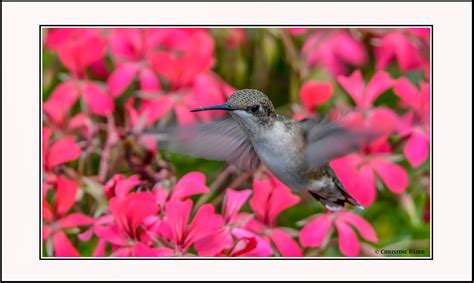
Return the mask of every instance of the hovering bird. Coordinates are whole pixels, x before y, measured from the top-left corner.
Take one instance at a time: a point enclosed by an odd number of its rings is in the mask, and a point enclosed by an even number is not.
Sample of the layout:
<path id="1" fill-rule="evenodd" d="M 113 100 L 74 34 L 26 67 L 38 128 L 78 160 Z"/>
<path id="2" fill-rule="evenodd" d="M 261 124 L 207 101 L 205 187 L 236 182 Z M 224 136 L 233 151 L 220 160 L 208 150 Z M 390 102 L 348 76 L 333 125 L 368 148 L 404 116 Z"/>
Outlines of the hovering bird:
<path id="1" fill-rule="evenodd" d="M 295 121 L 276 113 L 273 104 L 265 94 L 255 89 L 243 89 L 232 94 L 226 103 L 219 105 L 197 108 L 190 112 L 217 110 L 225 110 L 232 116 L 225 120 L 204 124 L 172 128 L 165 131 L 160 142 L 160 147 L 172 151 L 213 160 L 223 160 L 249 171 L 255 171 L 261 163 L 277 178 L 294 191 L 307 191 L 327 209 L 336 211 L 348 203 L 355 206 L 362 207 L 347 191 L 332 169 L 328 162 L 356 150 L 373 136 L 366 131 L 356 131 L 347 129 L 334 122 L 321 119 L 307 119 L 300 121 Z"/>

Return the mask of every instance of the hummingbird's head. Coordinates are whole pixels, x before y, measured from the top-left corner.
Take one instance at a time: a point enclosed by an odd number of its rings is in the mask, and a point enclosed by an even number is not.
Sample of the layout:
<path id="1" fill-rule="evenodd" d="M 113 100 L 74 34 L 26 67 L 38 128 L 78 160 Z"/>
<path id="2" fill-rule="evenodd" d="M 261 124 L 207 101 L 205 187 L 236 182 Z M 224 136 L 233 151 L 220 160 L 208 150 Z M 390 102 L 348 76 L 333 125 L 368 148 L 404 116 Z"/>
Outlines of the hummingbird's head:
<path id="1" fill-rule="evenodd" d="M 240 121 L 242 125 L 252 131 L 257 125 L 267 123 L 272 118 L 276 116 L 276 114 L 272 103 L 268 97 L 263 92 L 253 89 L 243 89 L 235 92 L 231 95 L 226 103 L 219 105 L 198 108 L 191 110 L 193 112 L 211 110 L 226 110 L 235 118 Z"/>

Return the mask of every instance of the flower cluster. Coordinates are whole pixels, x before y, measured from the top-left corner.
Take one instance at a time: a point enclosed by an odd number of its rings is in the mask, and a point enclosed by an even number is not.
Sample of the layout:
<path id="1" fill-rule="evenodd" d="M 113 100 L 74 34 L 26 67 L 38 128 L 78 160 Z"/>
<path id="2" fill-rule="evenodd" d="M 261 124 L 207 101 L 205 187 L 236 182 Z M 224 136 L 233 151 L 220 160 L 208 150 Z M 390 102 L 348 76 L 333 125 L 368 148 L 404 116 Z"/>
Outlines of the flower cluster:
<path id="1" fill-rule="evenodd" d="M 63 257 L 76 256 L 154 257 L 189 256 L 234 257 L 280 256 L 287 257 L 344 255 L 349 256 L 372 256 L 375 248 L 395 241 L 401 235 L 392 235 L 380 215 L 386 213 L 376 205 L 381 202 L 409 218 L 419 235 L 429 223 L 430 75 L 430 29 L 349 29 L 309 28 L 277 29 L 131 28 L 59 28 L 44 30 L 43 79 L 42 180 L 42 217 L 43 255 Z M 223 103 L 236 90 L 252 85 L 267 93 L 277 106 L 297 120 L 325 114 L 351 127 L 369 127 L 378 133 L 378 138 L 360 151 L 332 161 L 331 166 L 346 188 L 367 210 L 324 211 L 309 195 L 293 192 L 262 167 L 250 174 L 216 162 L 200 164 L 160 150 L 148 130 L 170 126 L 204 123 L 224 118 L 225 113 L 215 111 L 191 113 L 192 108 Z M 271 81 L 289 93 L 272 93 Z"/>

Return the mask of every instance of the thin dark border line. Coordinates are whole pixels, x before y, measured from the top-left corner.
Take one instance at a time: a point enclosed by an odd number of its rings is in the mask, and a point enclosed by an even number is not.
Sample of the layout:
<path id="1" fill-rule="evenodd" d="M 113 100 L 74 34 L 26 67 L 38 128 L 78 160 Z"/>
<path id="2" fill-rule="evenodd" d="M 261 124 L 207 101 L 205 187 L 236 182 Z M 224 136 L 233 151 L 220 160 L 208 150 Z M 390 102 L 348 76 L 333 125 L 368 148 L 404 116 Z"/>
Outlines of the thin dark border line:
<path id="1" fill-rule="evenodd" d="M 264 25 L 266 24 L 258 25 L 151 25 L 147 24 L 143 25 L 134 24 L 130 25 L 120 25 L 116 24 L 108 25 L 66 25 L 58 24 L 60 25 L 39 24 L 39 93 L 39 136 L 40 140 L 39 147 L 40 168 L 39 173 L 40 179 L 39 202 L 39 260 L 87 260 L 171 260 L 242 260 L 377 260 L 434 260 L 433 253 L 434 242 L 433 215 L 434 192 L 433 175 L 433 147 L 433 132 L 434 124 L 433 105 L 434 92 L 433 88 L 434 60 L 434 48 L 433 44 L 434 30 L 434 25 L 419 24 L 403 25 L 396 24 L 392 25 L 383 24 L 381 25 L 370 25 L 366 24 L 356 25 L 352 24 L 344 25 L 294 25 Z M 244 258 L 208 257 L 132 257 L 128 258 L 112 257 L 42 257 L 42 203 L 41 199 L 42 195 L 42 117 L 42 50 L 43 50 L 42 33 L 43 28 L 50 28 L 52 27 L 224 27 L 273 27 L 277 28 L 288 27 L 385 27 L 430 27 L 430 33 L 430 96 L 431 127 L 430 130 L 430 205 L 430 257 L 350 257 L 300 257 L 296 258 L 288 257 L 248 257 Z"/>

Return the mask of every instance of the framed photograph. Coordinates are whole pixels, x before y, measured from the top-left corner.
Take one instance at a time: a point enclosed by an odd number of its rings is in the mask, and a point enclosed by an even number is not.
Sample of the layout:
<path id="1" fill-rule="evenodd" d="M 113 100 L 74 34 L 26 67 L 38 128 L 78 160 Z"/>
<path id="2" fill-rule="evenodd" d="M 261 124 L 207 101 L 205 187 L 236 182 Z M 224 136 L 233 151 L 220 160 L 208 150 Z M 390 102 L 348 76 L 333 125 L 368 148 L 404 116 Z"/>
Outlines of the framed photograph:
<path id="1" fill-rule="evenodd" d="M 5 279 L 166 280 L 341 280 L 472 279 L 472 22 L 471 3 L 277 3 L 79 3 L 30 4 L 3 3 L 2 22 L 3 115 L 2 224 L 2 267 Z"/>
<path id="2" fill-rule="evenodd" d="M 384 258 L 388 257 L 431 258 L 430 152 L 431 136 L 431 26 L 285 26 L 277 27 L 255 26 L 224 27 L 216 26 L 121 26 L 105 27 L 97 26 L 41 27 L 42 103 L 42 258 L 61 257 L 216 257 L 334 258 L 343 257 Z"/>

